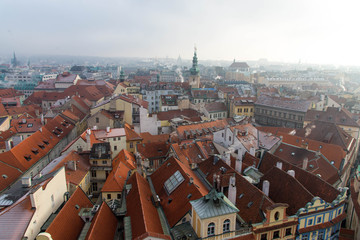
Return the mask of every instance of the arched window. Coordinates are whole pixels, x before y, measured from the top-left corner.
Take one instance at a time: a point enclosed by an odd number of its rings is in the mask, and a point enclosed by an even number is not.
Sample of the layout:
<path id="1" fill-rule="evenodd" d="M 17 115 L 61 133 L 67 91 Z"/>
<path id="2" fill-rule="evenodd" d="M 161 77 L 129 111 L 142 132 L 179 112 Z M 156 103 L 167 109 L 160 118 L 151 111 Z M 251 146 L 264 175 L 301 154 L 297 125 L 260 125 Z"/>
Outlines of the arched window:
<path id="1" fill-rule="evenodd" d="M 215 235 L 215 223 L 211 222 L 208 226 L 208 236 L 212 236 Z"/>
<path id="2" fill-rule="evenodd" d="M 230 230 L 230 220 L 228 219 L 226 219 L 223 224 L 223 230 L 224 234 L 225 232 L 229 232 Z"/>
<path id="3" fill-rule="evenodd" d="M 279 212 L 276 212 L 274 216 L 274 217 L 276 221 L 279 220 L 279 214 L 280 216 Z"/>

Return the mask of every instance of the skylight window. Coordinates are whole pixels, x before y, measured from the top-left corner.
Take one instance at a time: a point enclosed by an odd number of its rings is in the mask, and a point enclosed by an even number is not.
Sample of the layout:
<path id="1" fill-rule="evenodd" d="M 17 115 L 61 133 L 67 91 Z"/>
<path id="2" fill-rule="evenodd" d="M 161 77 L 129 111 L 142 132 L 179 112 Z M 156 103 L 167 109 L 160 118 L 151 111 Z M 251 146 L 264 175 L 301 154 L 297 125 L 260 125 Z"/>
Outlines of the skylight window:
<path id="1" fill-rule="evenodd" d="M 169 195 L 185 180 L 179 171 L 176 171 L 169 179 L 165 181 L 164 185 L 165 189 Z"/>

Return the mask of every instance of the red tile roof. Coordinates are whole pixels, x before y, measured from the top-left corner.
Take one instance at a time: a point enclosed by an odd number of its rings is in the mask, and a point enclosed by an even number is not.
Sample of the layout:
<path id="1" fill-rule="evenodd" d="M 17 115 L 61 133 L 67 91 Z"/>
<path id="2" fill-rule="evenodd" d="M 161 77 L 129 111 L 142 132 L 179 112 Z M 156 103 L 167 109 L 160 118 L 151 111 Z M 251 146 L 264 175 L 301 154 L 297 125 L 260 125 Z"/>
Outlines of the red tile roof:
<path id="1" fill-rule="evenodd" d="M 140 133 L 140 137 L 144 140 L 142 140 L 143 143 L 158 142 L 165 142 L 169 140 L 170 134 L 167 134 L 153 135 L 148 132 L 142 132 L 144 133 Z"/>
<path id="2" fill-rule="evenodd" d="M 93 240 L 114 239 L 118 223 L 118 220 L 109 207 L 106 202 L 103 202 L 100 207 L 98 211 L 95 215 L 92 221 L 86 237 L 85 239 L 88 240 Z"/>
<path id="3" fill-rule="evenodd" d="M 307 125 L 302 129 L 297 129 L 295 135 L 308 138 L 326 143 L 335 144 L 340 146 L 344 149 L 348 149 L 353 139 L 350 135 L 334 123 L 331 123 L 323 121 L 315 120 Z"/>
<path id="4" fill-rule="evenodd" d="M 293 99 L 276 97 L 271 97 L 266 95 L 262 95 L 260 96 L 259 96 L 255 104 L 265 106 L 277 108 L 291 110 L 306 113 L 310 106 L 310 102 L 301 100 L 297 100 Z"/>
<path id="5" fill-rule="evenodd" d="M 141 175 L 136 172 L 129 178 L 128 184 L 132 185 L 130 192 L 126 195 L 127 205 L 127 216 L 130 216 L 131 220 L 132 232 L 132 239 L 141 239 L 146 233 L 151 236 L 157 234 L 159 238 L 166 239 L 171 239 L 170 236 L 165 236 L 162 227 L 159 216 L 157 210 L 153 204 L 151 199 L 152 195 L 149 184 Z"/>
<path id="6" fill-rule="evenodd" d="M 263 216 L 259 210 L 260 209 L 264 212 L 266 212 L 266 208 L 273 205 L 274 203 L 271 199 L 267 197 L 264 193 L 252 184 L 241 175 L 223 161 L 222 160 L 218 160 L 214 162 L 214 158 L 212 157 L 199 164 L 199 169 L 206 175 L 206 179 L 211 183 L 213 182 L 214 173 L 220 176 L 221 185 L 224 187 L 229 187 L 229 180 L 230 176 L 235 176 L 236 180 L 236 190 L 237 188 L 236 197 L 236 207 L 240 210 L 238 215 L 248 223 L 258 223 L 264 220 Z M 226 170 L 224 174 L 219 168 L 225 168 Z M 223 194 L 227 195 L 227 191 Z"/>
<path id="7" fill-rule="evenodd" d="M 2 239 L 11 240 L 15 240 L 22 239 L 29 224 L 35 212 L 35 210 L 31 205 L 30 195 L 26 195 L 11 206 L 0 212 L 0 235 Z"/>
<path id="8" fill-rule="evenodd" d="M 170 144 L 166 142 L 153 142 L 151 143 L 141 143 L 136 145 L 137 151 L 140 154 L 145 158 L 152 159 L 156 158 L 154 159 L 165 157 L 167 154 L 170 148 Z"/>
<path id="9" fill-rule="evenodd" d="M 216 112 L 222 112 L 227 111 L 227 107 L 226 107 L 225 103 L 219 102 L 210 102 L 212 103 L 207 103 L 204 107 L 209 113 Z"/>
<path id="10" fill-rule="evenodd" d="M 330 161 L 325 158 L 321 153 L 305 149 L 306 148 L 297 147 L 283 143 L 282 143 L 273 154 L 281 158 L 298 167 L 302 168 L 305 159 L 309 160 L 308 161 L 306 171 L 310 172 L 316 175 L 319 174 L 319 176 L 330 184 L 334 184 L 341 179 L 340 178 L 338 171 L 336 167 L 330 163 Z"/>
<path id="11" fill-rule="evenodd" d="M 158 112 L 157 115 L 158 120 L 165 121 L 169 121 L 174 118 L 182 117 L 185 118 L 189 118 L 196 119 L 193 121 L 201 121 L 201 113 L 197 112 L 196 110 L 190 109 L 184 109 L 182 110 L 171 110 L 162 112 Z"/>
<path id="12" fill-rule="evenodd" d="M 177 132 L 179 136 L 181 139 L 185 139 L 187 138 L 185 132 L 186 131 L 190 133 L 190 138 L 196 138 L 196 136 L 192 136 L 191 131 L 192 130 L 198 130 L 202 131 L 204 129 L 214 128 L 215 127 L 218 129 L 222 129 L 226 127 L 228 124 L 228 123 L 227 119 L 220 119 L 222 120 L 218 120 L 209 122 L 198 123 L 186 125 L 182 125 L 177 127 Z M 212 135 L 212 130 L 210 129 L 210 135 Z M 202 135 L 205 135 L 205 132 L 202 132 Z"/>
<path id="13" fill-rule="evenodd" d="M 137 98 L 131 95 L 121 95 L 117 97 L 122 100 L 136 105 L 141 106 L 147 109 L 148 109 L 148 102 L 139 98 Z"/>
<path id="14" fill-rule="evenodd" d="M 90 169 L 90 167 L 89 158 L 85 155 L 80 155 L 76 152 L 74 150 L 72 151 L 67 153 L 62 159 L 50 172 L 54 172 L 61 168 L 61 167 L 65 166 L 66 178 L 66 182 L 69 183 L 76 185 L 76 186 L 79 185 L 84 178 L 88 173 Z M 76 170 L 73 170 L 70 166 L 70 161 L 75 161 L 76 163 Z"/>
<path id="15" fill-rule="evenodd" d="M 126 141 L 130 141 L 141 140 L 143 139 L 139 136 L 139 134 L 134 131 L 128 124 L 125 124 L 125 125 Z"/>
<path id="16" fill-rule="evenodd" d="M 3 98 L 7 98 L 19 96 L 25 95 L 24 94 L 13 88 L 8 88 L 4 89 L 0 89 L 0 97 Z"/>
<path id="17" fill-rule="evenodd" d="M 353 118 L 351 113 L 345 109 L 341 108 L 341 109 L 333 107 L 329 107 L 324 111 L 310 110 L 306 113 L 305 117 L 305 121 L 312 121 L 317 120 L 325 122 L 334 123 L 340 125 L 355 127 L 359 128 L 360 127 Z"/>
<path id="18" fill-rule="evenodd" d="M 78 214 L 82 208 L 92 208 L 93 204 L 88 198 L 81 188 L 77 188 L 73 194 L 70 198 L 66 203 L 46 230 L 47 233 L 51 234 L 52 240 L 60 240 L 64 239 L 73 240 L 77 240 L 83 228 L 85 223 Z"/>
<path id="19" fill-rule="evenodd" d="M 333 187 L 328 183 L 322 179 L 311 173 L 293 165 L 282 159 L 276 156 L 266 152 L 260 164 L 259 170 L 263 173 L 265 173 L 271 169 L 272 167 L 276 166 L 277 162 L 282 162 L 282 168 L 284 171 L 293 170 L 295 171 L 295 177 L 312 195 L 317 196 L 321 198 L 327 202 L 331 202 L 341 193 Z"/>
<path id="20" fill-rule="evenodd" d="M 309 150 L 316 151 L 320 151 L 330 162 L 333 161 L 334 163 L 333 165 L 338 169 L 340 169 L 341 161 L 346 157 L 346 153 L 342 148 L 341 146 L 332 144 L 329 144 L 314 140 L 308 138 L 302 137 L 286 134 L 280 132 L 276 135 L 284 137 L 283 138 L 282 142 L 289 144 L 294 146 L 301 147 L 305 145 Z"/>
<path id="21" fill-rule="evenodd" d="M 112 166 L 114 167 L 108 176 L 101 190 L 101 192 L 121 192 L 123 189 L 127 178 L 130 172 L 136 168 L 136 164 L 135 159 L 132 155 L 131 153 L 124 149 L 113 159 Z"/>
<path id="22" fill-rule="evenodd" d="M 11 126 L 15 128 L 18 133 L 32 133 L 38 131 L 42 125 L 41 121 L 42 120 L 38 118 L 34 118 L 22 117 L 18 119 L 13 119 L 11 122 Z"/>
<path id="23" fill-rule="evenodd" d="M 161 204 L 163 208 L 165 214 L 168 220 L 170 227 L 172 227 L 177 223 L 191 210 L 191 206 L 189 201 L 193 200 L 198 199 L 206 195 L 208 191 L 204 184 L 199 180 L 196 174 L 192 171 L 188 165 L 182 163 L 178 160 L 172 157 L 157 169 L 151 176 L 151 179 L 157 194 L 160 198 Z M 166 191 L 164 185 L 165 181 L 169 179 L 176 171 L 180 172 L 184 179 L 184 181 L 169 195 Z M 190 183 L 190 178 L 192 178 L 193 184 Z"/>
<path id="24" fill-rule="evenodd" d="M 30 168 L 34 164 L 40 159 L 46 155 L 60 140 L 67 136 L 67 134 L 75 127 L 71 123 L 67 122 L 62 117 L 58 116 L 51 120 L 38 131 L 33 134 L 14 147 L 9 151 L 0 154 L 0 161 L 16 168 L 23 172 Z"/>

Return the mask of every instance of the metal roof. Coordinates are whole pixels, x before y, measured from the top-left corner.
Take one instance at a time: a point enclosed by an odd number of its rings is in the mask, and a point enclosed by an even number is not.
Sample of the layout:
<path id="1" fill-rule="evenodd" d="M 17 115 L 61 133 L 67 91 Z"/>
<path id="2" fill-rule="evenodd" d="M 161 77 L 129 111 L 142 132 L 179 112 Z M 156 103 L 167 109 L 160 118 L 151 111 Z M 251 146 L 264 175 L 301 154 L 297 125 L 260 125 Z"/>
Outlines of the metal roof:
<path id="1" fill-rule="evenodd" d="M 239 211 L 222 192 L 218 192 L 214 189 L 212 189 L 207 195 L 199 199 L 192 201 L 190 201 L 190 203 L 200 218 L 203 219 L 215 217 L 229 214 L 236 213 Z"/>

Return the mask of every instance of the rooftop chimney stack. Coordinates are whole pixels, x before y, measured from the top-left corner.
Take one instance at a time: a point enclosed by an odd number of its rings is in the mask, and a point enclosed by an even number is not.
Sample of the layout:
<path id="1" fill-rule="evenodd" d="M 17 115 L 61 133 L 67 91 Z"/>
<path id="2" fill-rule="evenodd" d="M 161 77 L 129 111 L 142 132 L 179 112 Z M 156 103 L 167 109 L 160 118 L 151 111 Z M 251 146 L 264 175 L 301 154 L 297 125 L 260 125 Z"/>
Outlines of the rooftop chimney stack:
<path id="1" fill-rule="evenodd" d="M 295 178 L 295 171 L 293 170 L 288 170 L 287 173 L 291 176 Z"/>
<path id="2" fill-rule="evenodd" d="M 262 190 L 266 196 L 269 196 L 269 192 L 270 182 L 267 180 L 266 179 L 263 183 Z"/>
<path id="3" fill-rule="evenodd" d="M 282 169 L 282 167 L 283 163 L 281 162 L 277 162 L 276 165 L 276 167 L 280 169 L 281 171 Z"/>
<path id="4" fill-rule="evenodd" d="M 302 167 L 305 171 L 306 170 L 308 163 L 308 158 L 306 158 L 308 157 L 304 158 Z"/>
<path id="5" fill-rule="evenodd" d="M 236 203 L 236 182 L 235 173 L 233 177 L 232 175 L 229 180 L 228 199 L 235 205 Z"/>

